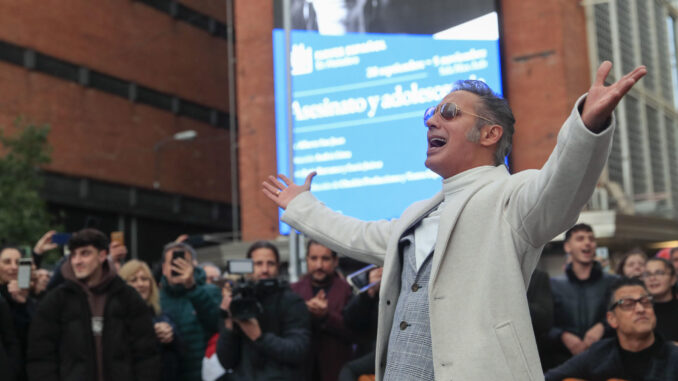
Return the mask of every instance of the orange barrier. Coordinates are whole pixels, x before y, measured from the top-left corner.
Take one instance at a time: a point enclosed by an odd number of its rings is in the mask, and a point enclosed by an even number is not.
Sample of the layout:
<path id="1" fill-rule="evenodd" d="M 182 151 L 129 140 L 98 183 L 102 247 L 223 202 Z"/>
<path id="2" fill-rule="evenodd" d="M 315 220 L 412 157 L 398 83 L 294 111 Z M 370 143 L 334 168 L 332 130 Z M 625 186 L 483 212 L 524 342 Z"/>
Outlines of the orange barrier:
<path id="1" fill-rule="evenodd" d="M 361 375 L 358 379 L 358 381 L 375 381 L 376 378 L 375 375 L 371 374 L 369 375 Z"/>

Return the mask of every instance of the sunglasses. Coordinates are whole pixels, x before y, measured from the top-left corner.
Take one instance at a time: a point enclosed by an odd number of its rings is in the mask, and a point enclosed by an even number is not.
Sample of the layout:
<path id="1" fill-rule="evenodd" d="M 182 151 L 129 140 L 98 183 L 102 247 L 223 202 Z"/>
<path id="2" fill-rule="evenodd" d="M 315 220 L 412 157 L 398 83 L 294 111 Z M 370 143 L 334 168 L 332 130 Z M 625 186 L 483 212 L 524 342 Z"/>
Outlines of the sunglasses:
<path id="1" fill-rule="evenodd" d="M 437 111 L 441 117 L 445 120 L 449 121 L 460 115 L 462 111 L 457 104 L 451 102 L 447 103 L 444 103 L 434 106 L 427 108 L 424 114 L 424 123 L 426 127 L 427 121 L 433 117 Z M 491 124 L 497 124 L 491 120 L 476 114 L 465 111 L 464 112 L 477 118 L 481 119 L 490 123 Z"/>

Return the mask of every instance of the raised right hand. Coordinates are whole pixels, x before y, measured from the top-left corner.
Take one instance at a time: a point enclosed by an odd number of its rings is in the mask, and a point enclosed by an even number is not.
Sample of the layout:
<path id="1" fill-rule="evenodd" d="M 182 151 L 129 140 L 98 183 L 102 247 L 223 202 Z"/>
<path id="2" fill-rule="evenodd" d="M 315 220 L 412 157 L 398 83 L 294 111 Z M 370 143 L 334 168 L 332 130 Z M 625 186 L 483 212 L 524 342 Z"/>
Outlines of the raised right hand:
<path id="1" fill-rule="evenodd" d="M 295 184 L 283 174 L 279 174 L 277 178 L 272 176 L 268 176 L 268 181 L 263 182 L 262 186 L 263 186 L 262 190 L 266 196 L 277 204 L 277 205 L 285 210 L 289 202 L 302 192 L 310 190 L 312 179 L 318 173 L 314 171 L 307 176 L 304 184 L 300 185 Z M 281 182 L 278 178 L 282 180 Z"/>
<path id="2" fill-rule="evenodd" d="M 35 245 L 33 249 L 33 252 L 38 255 L 42 255 L 43 253 L 56 248 L 59 246 L 51 241 L 52 237 L 56 232 L 55 230 L 50 230 L 43 235 Z"/>

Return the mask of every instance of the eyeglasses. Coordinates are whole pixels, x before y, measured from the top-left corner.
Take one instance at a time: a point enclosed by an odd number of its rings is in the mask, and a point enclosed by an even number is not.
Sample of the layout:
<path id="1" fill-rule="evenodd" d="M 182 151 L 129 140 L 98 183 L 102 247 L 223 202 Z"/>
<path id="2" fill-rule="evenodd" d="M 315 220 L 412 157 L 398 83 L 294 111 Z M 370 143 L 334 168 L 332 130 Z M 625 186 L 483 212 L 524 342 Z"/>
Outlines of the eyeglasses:
<path id="1" fill-rule="evenodd" d="M 426 109 L 424 116 L 424 123 L 426 127 L 427 121 L 435 115 L 436 111 L 438 111 L 441 117 L 446 120 L 449 121 L 453 119 L 457 116 L 461 114 L 462 110 L 461 110 L 457 104 L 449 102 L 450 103 L 443 103 L 436 106 L 432 106 Z M 492 124 L 497 124 L 491 120 L 476 114 L 470 113 L 472 112 L 463 111 L 468 114 L 488 122 Z"/>
<path id="2" fill-rule="evenodd" d="M 660 270 L 653 273 L 645 272 L 641 274 L 640 278 L 643 279 L 649 278 L 655 276 L 653 277 L 658 277 L 668 275 L 669 273 L 665 271 Z"/>
<path id="3" fill-rule="evenodd" d="M 637 299 L 627 298 L 623 298 L 618 300 L 611 305 L 609 309 L 611 312 L 614 308 L 618 307 L 622 310 L 627 311 L 633 310 L 636 306 L 637 303 L 640 303 L 644 308 L 648 308 L 652 306 L 653 301 L 653 297 L 649 295 L 645 295 Z"/>

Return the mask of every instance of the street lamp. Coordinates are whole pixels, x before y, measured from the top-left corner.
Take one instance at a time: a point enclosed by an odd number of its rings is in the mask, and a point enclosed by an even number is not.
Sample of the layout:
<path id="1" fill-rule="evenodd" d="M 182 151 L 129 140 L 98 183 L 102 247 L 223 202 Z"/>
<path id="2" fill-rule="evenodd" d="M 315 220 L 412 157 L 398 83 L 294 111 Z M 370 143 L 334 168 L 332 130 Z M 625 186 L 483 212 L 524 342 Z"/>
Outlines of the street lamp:
<path id="1" fill-rule="evenodd" d="M 197 132 L 194 130 L 186 130 L 175 133 L 173 136 L 166 137 L 155 143 L 153 148 L 154 152 L 154 174 L 153 189 L 159 189 L 160 185 L 158 178 L 159 171 L 160 157 L 161 150 L 166 144 L 178 141 L 189 141 L 195 139 L 197 136 Z"/>

